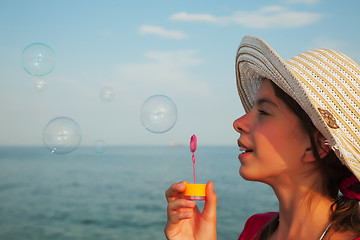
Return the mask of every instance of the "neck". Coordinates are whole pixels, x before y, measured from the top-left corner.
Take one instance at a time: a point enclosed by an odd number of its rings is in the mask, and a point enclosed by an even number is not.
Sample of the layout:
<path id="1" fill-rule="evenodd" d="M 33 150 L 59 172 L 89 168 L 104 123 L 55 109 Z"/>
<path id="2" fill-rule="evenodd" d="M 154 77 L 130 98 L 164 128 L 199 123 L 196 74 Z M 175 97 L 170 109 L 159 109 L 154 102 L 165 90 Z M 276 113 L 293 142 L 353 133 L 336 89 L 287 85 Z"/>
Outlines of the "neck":
<path id="1" fill-rule="evenodd" d="M 317 193 L 310 188 L 303 186 L 295 185 L 295 187 L 287 184 L 285 187 L 278 187 L 273 189 L 279 200 L 279 226 L 277 230 L 274 234 L 275 239 L 318 239 L 324 231 L 330 222 L 331 207 L 332 201 L 328 198 Z"/>

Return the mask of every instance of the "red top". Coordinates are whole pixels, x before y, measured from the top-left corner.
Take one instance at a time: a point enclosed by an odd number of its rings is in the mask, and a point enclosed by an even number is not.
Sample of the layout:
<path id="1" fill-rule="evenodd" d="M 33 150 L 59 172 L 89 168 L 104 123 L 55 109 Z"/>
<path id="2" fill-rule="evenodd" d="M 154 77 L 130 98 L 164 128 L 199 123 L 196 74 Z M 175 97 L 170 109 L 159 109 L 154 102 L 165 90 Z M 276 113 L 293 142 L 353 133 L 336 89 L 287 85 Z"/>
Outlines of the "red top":
<path id="1" fill-rule="evenodd" d="M 250 217 L 245 224 L 244 228 L 238 239 L 239 240 L 258 240 L 258 238 L 263 227 L 265 227 L 267 223 L 273 219 L 278 213 L 276 212 L 267 212 L 269 213 L 264 213 L 256 214 Z M 353 240 L 360 240 L 360 237 L 357 238 Z"/>
<path id="2" fill-rule="evenodd" d="M 239 240 L 258 240 L 259 235 L 263 227 L 265 227 L 267 223 L 273 219 L 278 213 L 276 212 L 267 212 L 269 213 L 264 213 L 256 214 L 250 217 L 246 222 L 243 230 L 238 239 Z"/>

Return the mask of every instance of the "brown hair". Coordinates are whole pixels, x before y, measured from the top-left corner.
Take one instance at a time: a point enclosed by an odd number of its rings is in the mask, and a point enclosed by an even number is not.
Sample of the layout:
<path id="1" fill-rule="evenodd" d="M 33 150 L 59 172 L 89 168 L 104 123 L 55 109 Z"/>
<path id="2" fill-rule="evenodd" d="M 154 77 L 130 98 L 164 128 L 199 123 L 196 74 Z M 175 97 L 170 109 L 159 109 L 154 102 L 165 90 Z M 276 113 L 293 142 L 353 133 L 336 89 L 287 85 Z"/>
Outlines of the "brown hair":
<path id="1" fill-rule="evenodd" d="M 341 181 L 345 178 L 353 175 L 351 171 L 344 165 L 340 161 L 333 151 L 332 151 L 323 158 L 321 159 L 317 150 L 317 144 L 313 133 L 318 130 L 316 128 L 307 114 L 300 106 L 297 102 L 270 80 L 275 92 L 275 95 L 283 101 L 302 121 L 304 129 L 308 132 L 315 158 L 317 159 L 317 168 L 320 172 L 322 176 L 322 186 L 317 190 L 321 193 L 335 200 L 332 206 L 332 216 L 331 214 L 332 228 L 336 231 L 349 231 L 353 232 L 357 235 L 360 235 L 360 207 L 359 200 L 346 198 L 339 194 L 339 186 Z M 258 240 L 266 240 L 274 233 L 278 226 L 279 222 L 279 214 L 262 229 Z M 360 192 L 360 185 L 358 182 L 357 190 Z"/>

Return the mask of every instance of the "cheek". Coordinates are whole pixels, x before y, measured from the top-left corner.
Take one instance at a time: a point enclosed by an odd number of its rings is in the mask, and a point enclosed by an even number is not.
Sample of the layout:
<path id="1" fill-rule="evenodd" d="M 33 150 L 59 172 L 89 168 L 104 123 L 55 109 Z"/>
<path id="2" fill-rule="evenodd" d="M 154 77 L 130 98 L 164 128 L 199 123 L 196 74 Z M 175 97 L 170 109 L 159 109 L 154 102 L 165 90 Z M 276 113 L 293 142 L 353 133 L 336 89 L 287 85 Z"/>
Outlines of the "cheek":
<path id="1" fill-rule="evenodd" d="M 262 149 L 265 148 L 276 150 L 280 149 L 283 145 L 284 141 L 286 143 L 284 133 L 281 128 L 280 128 L 276 126 L 263 126 L 257 129 L 256 130 L 254 136 L 254 140 L 257 149 L 260 148 Z"/>
<path id="2" fill-rule="evenodd" d="M 298 143 L 298 139 L 292 135 L 291 131 L 288 131 L 280 126 L 272 126 L 271 128 L 261 129 L 258 134 L 254 135 L 255 139 L 257 154 L 261 154 L 262 156 L 266 156 L 274 158 L 276 157 L 283 158 L 287 158 L 294 154 L 299 148 Z"/>

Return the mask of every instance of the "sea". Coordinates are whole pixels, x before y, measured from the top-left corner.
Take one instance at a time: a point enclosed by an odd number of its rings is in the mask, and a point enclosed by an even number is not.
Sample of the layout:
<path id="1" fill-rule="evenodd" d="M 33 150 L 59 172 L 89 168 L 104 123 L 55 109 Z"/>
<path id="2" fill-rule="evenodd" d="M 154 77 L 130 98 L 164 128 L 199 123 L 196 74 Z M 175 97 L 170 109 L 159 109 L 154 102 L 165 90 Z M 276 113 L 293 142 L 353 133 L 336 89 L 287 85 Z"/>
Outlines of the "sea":
<path id="1" fill-rule="evenodd" d="M 0 240 L 146 240 L 165 239 L 164 231 L 167 203 L 164 192 L 172 183 L 186 180 L 192 183 L 194 179 L 190 148 L 185 146 L 110 146 L 100 155 L 90 147 L 80 147 L 67 154 L 50 153 L 44 146 L 37 147 L 0 147 Z M 217 227 L 218 239 L 237 239 L 242 230 L 247 218 L 253 214 L 261 212 L 274 211 L 278 209 L 277 200 L 269 186 L 259 183 L 242 180 L 238 172 L 240 164 L 237 158 L 239 151 L 237 146 L 197 146 L 196 157 L 196 183 L 214 182 L 215 191 L 218 197 L 217 216 Z M 203 210 L 204 202 L 198 201 L 198 207 Z"/>

